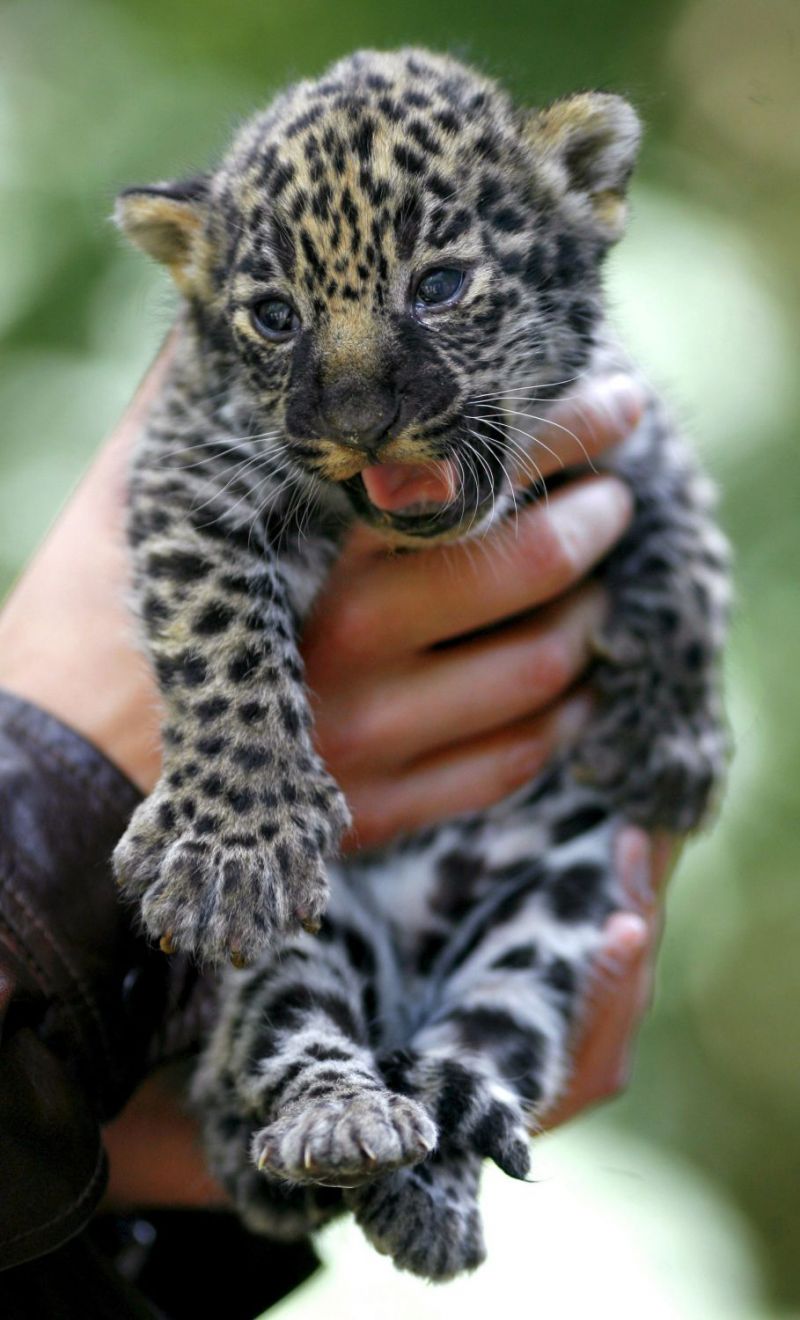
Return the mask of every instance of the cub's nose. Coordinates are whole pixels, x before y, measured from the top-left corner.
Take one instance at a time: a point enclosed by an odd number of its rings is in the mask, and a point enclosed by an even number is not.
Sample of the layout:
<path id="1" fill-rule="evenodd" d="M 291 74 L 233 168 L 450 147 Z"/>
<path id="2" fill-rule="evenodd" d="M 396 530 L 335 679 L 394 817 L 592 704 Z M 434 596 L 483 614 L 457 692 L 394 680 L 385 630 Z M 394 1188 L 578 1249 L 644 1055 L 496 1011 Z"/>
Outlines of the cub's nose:
<path id="1" fill-rule="evenodd" d="M 394 391 L 365 386 L 360 384 L 340 384 L 327 392 L 321 409 L 326 437 L 348 446 L 373 454 L 390 438 L 389 432 L 398 415 L 398 402 Z"/>

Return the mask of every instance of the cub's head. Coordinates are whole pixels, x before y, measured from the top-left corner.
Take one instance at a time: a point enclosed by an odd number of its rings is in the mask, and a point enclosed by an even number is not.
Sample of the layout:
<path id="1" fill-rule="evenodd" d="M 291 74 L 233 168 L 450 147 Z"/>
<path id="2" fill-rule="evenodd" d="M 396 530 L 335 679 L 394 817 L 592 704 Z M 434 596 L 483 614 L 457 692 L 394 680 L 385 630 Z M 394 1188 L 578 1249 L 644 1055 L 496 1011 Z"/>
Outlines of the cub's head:
<path id="1" fill-rule="evenodd" d="M 448 58 L 405 49 L 396 53 L 361 52 L 335 65 L 320 81 L 296 86 L 244 127 L 217 172 L 187 181 L 126 190 L 118 200 L 117 221 L 132 240 L 168 266 L 184 296 L 205 357 L 246 398 L 254 435 L 278 427 L 284 467 L 323 483 L 341 483 L 361 516 L 397 536 L 456 535 L 485 524 L 507 502 L 512 477 L 533 469 L 527 456 L 536 413 L 587 365 L 601 316 L 599 269 L 604 253 L 623 231 L 626 187 L 640 139 L 637 116 L 624 99 L 586 92 L 534 111 L 518 109 L 492 81 Z"/>

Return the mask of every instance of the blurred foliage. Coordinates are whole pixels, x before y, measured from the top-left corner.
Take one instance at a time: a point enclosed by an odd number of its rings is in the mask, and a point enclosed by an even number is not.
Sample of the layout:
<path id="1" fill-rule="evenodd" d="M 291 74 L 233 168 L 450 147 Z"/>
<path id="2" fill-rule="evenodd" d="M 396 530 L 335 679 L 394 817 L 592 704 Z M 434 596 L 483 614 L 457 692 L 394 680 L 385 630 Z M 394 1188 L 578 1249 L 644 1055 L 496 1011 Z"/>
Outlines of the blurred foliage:
<path id="1" fill-rule="evenodd" d="M 656 1007 L 643 1036 L 634 1082 L 622 1103 L 578 1125 L 581 1151 L 632 1135 L 658 1159 L 699 1176 L 714 1204 L 743 1226 L 739 1254 L 753 1250 L 763 1299 L 748 1314 L 785 1314 L 800 1305 L 800 1173 L 799 911 L 797 897 L 800 743 L 793 698 L 800 657 L 796 578 L 800 554 L 797 380 L 800 292 L 797 245 L 800 139 L 800 9 L 795 0 L 560 0 L 443 1 L 406 0 L 395 8 L 368 0 L 259 0 L 20 0 L 0 5 L 0 332 L 4 338 L 0 370 L 0 589 L 6 588 L 130 393 L 170 320 L 171 298 L 160 277 L 122 247 L 106 220 L 117 186 L 192 171 L 218 153 L 238 119 L 289 79 L 314 72 L 355 46 L 422 42 L 473 58 L 533 103 L 584 85 L 624 90 L 640 107 L 650 130 L 634 196 L 634 227 L 611 265 L 610 294 L 630 342 L 679 403 L 723 491 L 722 513 L 738 554 L 738 612 L 729 664 L 729 690 L 738 754 L 718 828 L 690 850 L 673 887 Z M 716 1212 L 670 1194 L 645 1160 L 667 1241 L 701 1237 Z M 614 1315 L 655 1314 L 628 1297 L 621 1281 Z M 662 1313 L 710 1316 L 710 1301 Z M 587 1223 L 572 1246 L 576 1260 L 592 1233 Z M 455 1313 L 438 1292 L 439 1315 Z"/>

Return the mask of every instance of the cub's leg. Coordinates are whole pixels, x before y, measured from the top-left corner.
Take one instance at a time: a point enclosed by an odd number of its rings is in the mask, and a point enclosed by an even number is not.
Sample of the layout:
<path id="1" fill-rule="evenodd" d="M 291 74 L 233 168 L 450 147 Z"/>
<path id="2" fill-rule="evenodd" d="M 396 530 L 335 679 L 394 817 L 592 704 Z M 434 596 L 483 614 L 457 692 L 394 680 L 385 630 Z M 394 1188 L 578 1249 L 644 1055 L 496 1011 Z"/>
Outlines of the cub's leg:
<path id="1" fill-rule="evenodd" d="M 607 915 L 617 904 L 611 851 L 616 823 L 599 798 L 567 783 L 556 803 L 561 809 L 561 842 L 537 862 L 525 849 L 524 808 L 485 840 L 483 900 L 458 925 L 429 974 L 431 987 L 422 1021 L 407 1047 L 382 1060 L 383 1072 L 392 1088 L 413 1096 L 424 1105 L 440 1132 L 438 1156 L 422 1168 L 348 1193 L 347 1200 L 368 1238 L 405 1268 L 435 1279 L 471 1268 L 479 1261 L 475 1197 L 480 1160 L 487 1156 L 512 1177 L 524 1179 L 530 1170 L 529 1133 L 562 1090 L 568 1074 L 568 1039 L 572 1018 Z"/>
<path id="2" fill-rule="evenodd" d="M 344 1187 L 426 1158 L 437 1142 L 435 1122 L 413 1098 L 392 1091 L 379 1071 L 370 1042 L 370 1018 L 375 1011 L 373 969 L 374 954 L 369 934 L 327 918 L 317 941 L 301 934 L 288 944 L 277 959 L 262 962 L 244 974 L 227 978 L 222 1014 L 198 1073 L 194 1096 L 205 1114 L 212 1169 L 230 1186 L 230 1174 L 216 1155 L 215 1109 L 221 1076 L 229 1077 L 237 1110 L 254 1130 L 249 1153 L 252 1164 L 272 1178 L 293 1183 Z"/>
<path id="3" fill-rule="evenodd" d="M 152 795 L 137 809 L 113 857 L 122 892 L 139 900 L 146 929 L 168 950 L 175 947 L 209 962 L 254 958 L 279 934 L 318 923 L 328 894 L 324 857 L 335 849 L 348 815 L 342 796 L 325 771 L 313 747 L 289 584 L 260 510 L 268 496 L 254 477 L 249 480 L 225 452 L 226 436 L 219 436 L 217 467 L 211 472 L 206 449 L 195 462 L 191 446 L 173 448 L 170 427 L 179 423 L 168 416 L 151 425 L 132 478 L 131 534 L 139 611 L 166 710 L 163 773 Z"/>
<path id="4" fill-rule="evenodd" d="M 482 1159 L 472 1151 L 448 1147 L 436 1151 L 427 1161 L 344 1193 L 344 1200 L 370 1242 L 383 1254 L 391 1255 L 397 1267 L 436 1282 L 445 1281 L 482 1263 L 486 1255 L 478 1198 Z"/>
<path id="5" fill-rule="evenodd" d="M 635 515 L 630 529 L 603 571 L 611 602 L 610 619 L 599 640 L 595 686 L 601 698 L 600 713 L 577 751 L 577 769 L 588 781 L 609 790 L 623 815 L 649 828 L 659 826 L 682 834 L 698 825 L 723 775 L 729 745 L 720 700 L 719 655 L 725 638 L 730 595 L 728 547 L 712 518 L 714 495 L 710 482 L 698 470 L 655 399 L 636 432 L 613 456 L 609 465 L 627 480 L 635 496 Z"/>

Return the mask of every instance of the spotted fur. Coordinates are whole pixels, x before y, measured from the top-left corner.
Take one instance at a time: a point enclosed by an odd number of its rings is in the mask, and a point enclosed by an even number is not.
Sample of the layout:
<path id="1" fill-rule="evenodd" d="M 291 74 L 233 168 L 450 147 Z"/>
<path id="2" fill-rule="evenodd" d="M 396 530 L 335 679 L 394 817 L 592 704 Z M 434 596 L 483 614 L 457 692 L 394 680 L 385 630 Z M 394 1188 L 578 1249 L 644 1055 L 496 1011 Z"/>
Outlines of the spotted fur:
<path id="1" fill-rule="evenodd" d="M 141 442 L 132 476 L 130 529 L 139 613 L 167 709 L 162 780 L 136 814 L 114 857 L 119 880 L 154 936 L 213 963 L 231 956 L 252 966 L 223 978 L 218 1020 L 194 1087 L 212 1166 L 253 1228 L 279 1238 L 301 1235 L 348 1207 L 368 1237 L 402 1267 L 437 1280 L 476 1266 L 484 1255 L 476 1196 L 484 1156 L 518 1179 L 529 1172 L 528 1135 L 568 1078 L 568 1037 L 605 918 L 619 905 L 610 850 L 621 819 L 683 831 L 696 825 L 721 774 L 725 753 L 716 674 L 728 600 L 726 547 L 711 519 L 711 493 L 654 395 L 636 432 L 605 461 L 635 492 L 632 529 L 601 571 L 613 603 L 595 669 L 600 711 L 577 752 L 504 802 L 345 865 L 334 858 L 348 809 L 314 750 L 296 634 L 350 524 L 360 517 L 407 546 L 481 534 L 542 492 L 540 482 L 515 497 L 511 478 L 531 473 L 531 426 L 577 378 L 631 367 L 608 329 L 602 304 L 602 258 L 623 230 L 626 188 L 640 137 L 635 112 L 619 97 L 586 92 L 537 111 L 521 111 L 494 82 L 446 57 L 411 50 L 353 55 L 316 82 L 297 84 L 244 127 L 217 171 L 188 181 L 129 190 L 119 198 L 119 223 L 138 244 L 169 266 L 184 297 L 173 365 Z M 454 498 L 444 505 L 381 513 L 367 498 L 360 472 L 376 462 L 449 461 L 460 478 Z M 420 309 L 413 297 L 420 276 L 441 266 L 465 272 L 464 294 L 447 306 Z M 292 332 L 278 343 L 265 338 L 257 310 L 272 298 L 292 306 Z"/>

